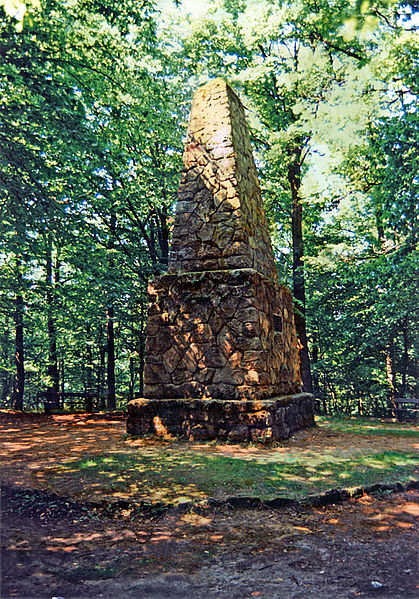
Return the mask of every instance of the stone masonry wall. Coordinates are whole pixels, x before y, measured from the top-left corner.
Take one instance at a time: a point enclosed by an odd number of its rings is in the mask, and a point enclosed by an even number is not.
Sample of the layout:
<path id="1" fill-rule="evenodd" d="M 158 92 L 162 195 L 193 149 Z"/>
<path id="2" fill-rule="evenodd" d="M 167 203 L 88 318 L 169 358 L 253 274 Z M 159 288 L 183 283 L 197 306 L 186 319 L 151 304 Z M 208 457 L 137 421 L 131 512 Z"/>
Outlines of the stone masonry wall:
<path id="1" fill-rule="evenodd" d="M 298 392 L 301 386 L 299 344 L 295 331 L 291 295 L 288 289 L 278 283 L 275 263 L 243 109 L 240 100 L 223 80 L 217 78 L 196 92 L 190 118 L 189 130 L 184 156 L 184 166 L 174 224 L 169 262 L 169 273 L 157 278 L 149 287 L 149 309 L 147 327 L 144 397 L 152 399 L 211 398 L 226 400 L 258 400 Z"/>
<path id="2" fill-rule="evenodd" d="M 287 438 L 296 430 L 314 424 L 312 395 L 299 393 L 301 386 L 299 343 L 295 329 L 291 292 L 278 282 L 274 257 L 242 105 L 239 99 L 224 81 L 217 79 L 200 88 L 195 95 L 184 156 L 184 163 L 173 229 L 168 273 L 156 278 L 149 286 L 149 307 L 147 323 L 144 398 L 133 400 L 128 405 L 127 431 L 131 434 L 178 435 L 192 440 L 217 438 L 237 442 L 250 440 L 267 442 Z"/>
<path id="3" fill-rule="evenodd" d="M 184 168 L 180 185 L 169 263 L 169 272 L 217 270 L 235 268 L 253 268 L 265 276 L 276 280 L 277 276 L 267 223 L 263 207 L 261 193 L 247 129 L 243 107 L 238 97 L 223 80 L 217 79 L 196 91 L 190 119 L 189 131 L 184 154 Z"/>
<path id="4" fill-rule="evenodd" d="M 162 436 L 174 435 L 194 440 L 217 439 L 234 442 L 243 442 L 250 441 L 267 443 L 289 438 L 292 433 L 302 428 L 312 426 L 314 423 L 312 395 L 304 393 L 277 399 L 256 401 L 174 399 L 170 401 L 158 399 L 139 399 L 131 401 L 128 405 L 127 433 L 134 435 L 156 434 Z"/>
<path id="5" fill-rule="evenodd" d="M 145 398 L 205 398 L 254 400 L 298 392 L 300 387 L 299 351 L 294 326 L 291 294 L 289 290 L 252 269 L 228 270 L 164 275 L 155 280 L 149 291 L 150 302 L 147 329 L 147 358 L 145 372 Z"/>

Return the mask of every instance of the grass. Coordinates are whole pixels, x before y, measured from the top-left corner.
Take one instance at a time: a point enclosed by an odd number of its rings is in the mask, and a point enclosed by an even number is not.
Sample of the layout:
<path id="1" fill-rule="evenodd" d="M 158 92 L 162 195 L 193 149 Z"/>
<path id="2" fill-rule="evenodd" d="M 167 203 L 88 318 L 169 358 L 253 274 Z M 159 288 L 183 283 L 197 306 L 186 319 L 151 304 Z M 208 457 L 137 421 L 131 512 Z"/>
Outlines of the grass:
<path id="1" fill-rule="evenodd" d="M 348 459 L 329 456 L 327 460 L 312 464 L 308 458 L 289 463 L 283 460 L 270 462 L 196 453 L 183 454 L 157 451 L 154 455 L 115 453 L 88 458 L 65 464 L 60 470 L 63 477 L 76 478 L 82 487 L 99 487 L 104 492 L 119 497 L 147 499 L 151 501 L 176 502 L 234 495 L 250 495 L 267 499 L 279 496 L 300 498 L 309 494 L 322 492 L 333 487 L 346 488 L 369 485 L 379 482 L 404 482 L 415 476 L 417 460 L 413 454 L 394 451 L 389 451 Z"/>
<path id="2" fill-rule="evenodd" d="M 388 422 L 388 420 L 372 419 L 359 417 L 343 416 L 316 416 L 316 421 L 324 428 L 338 432 L 359 434 L 368 435 L 390 435 L 402 437 L 408 437 L 419 438 L 419 429 L 411 428 L 411 424 L 405 424 L 397 422 Z"/>
<path id="3" fill-rule="evenodd" d="M 137 446 L 125 437 L 116 442 L 114 450 L 67 460 L 59 466 L 52 467 L 46 473 L 49 488 L 61 494 L 86 499 L 126 499 L 133 502 L 142 501 L 167 504 L 204 500 L 210 497 L 221 498 L 232 496 L 252 496 L 268 499 L 280 496 L 299 499 L 311 494 L 318 494 L 332 488 L 350 488 L 382 483 L 404 482 L 417 476 L 417 457 L 414 453 L 415 444 L 412 438 L 419 435 L 413 426 L 356 418 L 320 417 L 317 422 L 321 425 L 302 440 L 296 439 L 265 449 L 248 444 L 241 447 L 210 443 L 196 444 L 179 441 L 159 442 L 143 440 Z"/>

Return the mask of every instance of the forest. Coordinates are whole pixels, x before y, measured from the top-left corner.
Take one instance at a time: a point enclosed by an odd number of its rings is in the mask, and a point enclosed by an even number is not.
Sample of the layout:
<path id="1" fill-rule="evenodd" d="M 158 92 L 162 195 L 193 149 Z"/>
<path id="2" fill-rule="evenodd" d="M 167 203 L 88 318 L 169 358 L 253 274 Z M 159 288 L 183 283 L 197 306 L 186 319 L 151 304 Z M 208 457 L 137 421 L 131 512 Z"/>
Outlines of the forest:
<path id="1" fill-rule="evenodd" d="M 314 394 L 323 413 L 386 416 L 396 397 L 418 397 L 417 360 L 418 338 L 417 277 L 419 137 L 418 98 L 418 2 L 414 0 L 66 0 L 1 0 L 0 226 L 0 408 L 39 409 L 38 392 L 48 390 L 91 393 L 97 409 L 123 408 L 128 400 L 142 395 L 148 281 L 166 268 L 189 111 L 195 88 L 218 76 L 231 84 L 245 106 L 280 278 L 293 290 L 302 354 L 304 388 Z"/>

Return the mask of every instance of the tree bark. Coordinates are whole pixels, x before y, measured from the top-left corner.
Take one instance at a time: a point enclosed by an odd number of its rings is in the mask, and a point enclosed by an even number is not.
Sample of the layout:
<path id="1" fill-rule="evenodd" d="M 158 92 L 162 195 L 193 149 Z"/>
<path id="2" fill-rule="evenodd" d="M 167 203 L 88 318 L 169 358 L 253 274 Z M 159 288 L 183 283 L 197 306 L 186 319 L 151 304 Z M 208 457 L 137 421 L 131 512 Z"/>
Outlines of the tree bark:
<path id="1" fill-rule="evenodd" d="M 360 393 L 357 398 L 357 405 L 358 415 L 361 416 L 363 415 L 363 405 L 362 396 Z"/>
<path id="2" fill-rule="evenodd" d="M 161 257 L 161 262 L 166 268 L 168 264 L 169 250 L 169 228 L 167 220 L 168 220 L 168 213 L 167 206 L 163 205 L 160 209 L 157 210 L 157 215 L 159 223 L 158 232 L 159 241 Z"/>
<path id="3" fill-rule="evenodd" d="M 47 374 L 53 391 L 59 393 L 59 374 L 57 354 L 57 339 L 54 309 L 55 307 L 53 283 L 52 276 L 52 244 L 49 238 L 47 247 L 46 264 L 47 305 L 47 321 L 49 348 L 48 357 L 48 365 Z"/>
<path id="4" fill-rule="evenodd" d="M 96 382 L 97 390 L 96 392 L 98 400 L 97 399 L 97 404 L 100 409 L 105 409 L 104 386 L 105 362 L 106 349 L 106 345 L 102 342 L 103 332 L 102 325 L 99 330 L 99 336 L 98 334 L 97 344 L 99 348 L 99 365 L 96 374 L 97 375 Z"/>
<path id="5" fill-rule="evenodd" d="M 15 357 L 16 371 L 12 399 L 12 408 L 16 410 L 23 410 L 24 385 L 25 381 L 24 358 L 23 318 L 24 305 L 22 292 L 20 292 L 22 276 L 20 269 L 21 266 L 19 258 L 16 262 L 17 268 L 17 274 L 19 286 L 19 290 L 16 295 L 15 306 Z"/>
<path id="6" fill-rule="evenodd" d="M 409 350 L 411 342 L 409 335 L 408 319 L 406 315 L 402 322 L 403 344 L 403 351 L 401 363 L 401 373 L 402 379 L 400 392 L 400 396 L 405 397 L 407 389 L 407 374 L 409 363 Z"/>
<path id="7" fill-rule="evenodd" d="M 115 347 L 114 324 L 114 308 L 112 299 L 108 293 L 107 313 L 107 397 L 106 406 L 108 410 L 115 410 L 116 406 L 115 387 Z M 109 246 L 110 250 L 113 246 L 116 229 L 116 216 L 112 213 L 110 227 L 111 237 Z M 109 271 L 112 276 L 114 267 L 113 258 L 112 260 L 111 254 L 108 261 Z"/>
<path id="8" fill-rule="evenodd" d="M 134 319 L 135 317 L 134 308 L 131 308 L 130 331 L 130 347 L 129 370 L 130 375 L 129 380 L 129 399 L 130 401 L 134 399 L 135 375 L 135 364 L 134 360 L 135 346 L 135 338 Z"/>
<path id="9" fill-rule="evenodd" d="M 145 338 L 146 324 L 145 324 L 147 309 L 142 298 L 141 303 L 141 310 L 139 344 L 139 388 L 140 396 L 142 397 L 144 393 L 144 377 L 145 355 Z"/>
<path id="10" fill-rule="evenodd" d="M 9 336 L 10 332 L 7 328 L 4 332 L 4 336 L 2 336 L 2 359 L 5 366 L 2 370 L 3 370 L 2 377 L 2 387 L 1 396 L 0 400 L 2 405 L 5 405 L 7 399 L 11 391 L 12 383 L 12 378 L 7 367 L 10 362 L 9 349 L 10 345 L 9 340 Z"/>
<path id="11" fill-rule="evenodd" d="M 395 397 L 395 379 L 393 367 L 392 348 L 392 342 L 389 342 L 386 348 L 385 356 L 386 364 L 386 375 L 388 387 L 388 405 L 392 411 L 394 417 L 398 413 L 396 412 Z"/>
<path id="12" fill-rule="evenodd" d="M 319 356 L 318 333 L 318 331 L 314 338 L 313 345 L 312 362 L 313 364 L 317 364 L 319 357 Z M 318 374 L 312 375 L 312 380 L 313 390 L 316 395 L 320 395 L 320 391 L 319 378 Z"/>
<path id="13" fill-rule="evenodd" d="M 85 402 L 84 408 L 87 413 L 91 413 L 93 410 L 94 382 L 93 371 L 94 367 L 93 365 L 91 345 L 91 329 L 90 324 L 87 324 L 86 329 L 86 341 L 85 352 L 86 356 L 85 373 L 85 387 L 87 395 Z"/>
<path id="14" fill-rule="evenodd" d="M 61 387 L 61 391 L 62 397 L 64 397 L 65 387 L 65 369 L 64 358 L 62 357 L 60 361 L 60 366 L 61 374 L 60 379 Z"/>
<path id="15" fill-rule="evenodd" d="M 107 402 L 106 406 L 108 410 L 116 410 L 115 382 L 115 349 L 114 326 L 114 309 L 111 303 L 107 307 Z"/>
<path id="16" fill-rule="evenodd" d="M 313 389 L 308 349 L 306 325 L 306 313 L 305 308 L 306 300 L 304 267 L 303 263 L 304 247 L 302 229 L 302 205 L 300 196 L 301 178 L 301 148 L 298 148 L 293 155 L 293 159 L 288 168 L 288 179 L 291 187 L 292 203 L 292 233 L 293 255 L 293 290 L 296 303 L 295 318 L 295 323 L 297 332 L 301 345 L 301 366 L 303 390 L 312 394 Z"/>

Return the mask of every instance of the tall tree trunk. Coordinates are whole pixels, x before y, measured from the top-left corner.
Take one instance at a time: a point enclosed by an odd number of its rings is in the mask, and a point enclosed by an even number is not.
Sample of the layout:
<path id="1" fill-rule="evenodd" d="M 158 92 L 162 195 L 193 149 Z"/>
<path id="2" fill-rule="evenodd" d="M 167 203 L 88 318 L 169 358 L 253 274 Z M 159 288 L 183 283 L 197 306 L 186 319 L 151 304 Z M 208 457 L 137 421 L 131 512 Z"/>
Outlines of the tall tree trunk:
<path id="1" fill-rule="evenodd" d="M 131 310 L 130 335 L 130 347 L 129 370 L 130 375 L 129 380 L 129 400 L 132 400 L 134 397 L 135 375 L 135 365 L 134 361 L 135 345 L 135 341 L 134 320 L 135 316 L 134 311 L 134 307 Z"/>
<path id="2" fill-rule="evenodd" d="M 105 358 L 106 352 L 106 346 L 101 344 L 100 344 L 99 348 L 100 360 L 99 367 L 97 373 L 97 388 L 98 406 L 101 410 L 105 408 L 104 387 Z"/>
<path id="3" fill-rule="evenodd" d="M 313 388 L 313 392 L 316 398 L 315 407 L 320 413 L 320 402 L 318 401 L 321 397 L 320 384 L 318 371 L 314 374 L 313 372 L 312 378 Z M 313 344 L 312 349 L 312 364 L 317 364 L 319 357 L 319 350 L 320 352 L 319 343 L 319 333 L 318 328 L 314 334 Z M 325 401 L 323 401 L 323 407 L 327 407 Z M 327 413 L 327 411 L 324 412 Z"/>
<path id="4" fill-rule="evenodd" d="M 325 378 L 326 387 L 330 393 L 331 398 L 331 402 L 329 408 L 329 412 L 332 413 L 337 413 L 339 412 L 338 408 L 336 390 L 332 382 L 327 375 Z"/>
<path id="5" fill-rule="evenodd" d="M 141 398 L 144 394 L 144 378 L 145 356 L 145 349 L 146 327 L 146 319 L 147 309 L 145 305 L 145 302 L 142 298 L 141 302 L 140 323 L 139 350 L 139 390 Z"/>
<path id="6" fill-rule="evenodd" d="M 7 367 L 10 362 L 9 350 L 10 344 L 10 338 L 9 340 L 10 331 L 6 328 L 2 337 L 2 359 L 5 366 L 2 370 L 2 385 L 1 396 L 0 400 L 3 407 L 6 403 L 6 400 L 10 393 L 12 380 L 9 371 Z"/>
<path id="7" fill-rule="evenodd" d="M 403 344 L 403 351 L 401 363 L 401 373 L 402 379 L 400 393 L 400 397 L 405 397 L 407 389 L 407 374 L 409 362 L 409 356 L 408 351 L 410 346 L 411 340 L 409 336 L 408 318 L 405 316 L 402 322 Z"/>
<path id="8" fill-rule="evenodd" d="M 293 159 L 288 168 L 288 179 L 291 187 L 292 201 L 292 233 L 293 255 L 293 287 L 294 297 L 296 301 L 295 322 L 297 332 L 301 345 L 301 363 L 303 390 L 312 394 L 313 390 L 307 339 L 306 324 L 306 313 L 305 308 L 306 300 L 304 267 L 303 263 L 304 249 L 302 230 L 302 205 L 300 196 L 301 178 L 301 168 L 300 164 L 301 156 L 301 147 L 294 152 Z"/>
<path id="9" fill-rule="evenodd" d="M 2 379 L 1 403 L 4 406 L 8 397 L 10 393 L 11 387 L 11 377 L 9 373 L 5 372 Z"/>
<path id="10" fill-rule="evenodd" d="M 47 302 L 47 322 L 49 346 L 47 375 L 50 381 L 52 389 L 57 393 L 59 392 L 59 374 L 57 354 L 57 340 L 55 320 L 55 302 L 52 275 L 52 243 L 50 237 L 47 244 L 46 267 Z"/>
<path id="11" fill-rule="evenodd" d="M 16 372 L 12 397 L 12 408 L 16 410 L 23 410 L 23 402 L 25 377 L 24 362 L 24 350 L 23 327 L 23 316 L 24 306 L 23 297 L 21 289 L 22 278 L 21 269 L 21 262 L 19 258 L 16 261 L 18 284 L 18 291 L 16 295 L 15 306 L 15 356 Z"/>
<path id="12" fill-rule="evenodd" d="M 61 394 L 61 407 L 64 408 L 65 388 L 65 370 L 64 357 L 61 357 L 60 362 L 60 380 L 61 390 L 60 388 Z"/>
<path id="13" fill-rule="evenodd" d="M 169 251 L 169 234 L 168 215 L 168 211 L 165 203 L 160 209 L 157 209 L 158 225 L 158 234 L 162 264 L 167 267 L 168 263 Z M 166 193 L 164 193 L 164 197 L 166 200 Z"/>
<path id="14" fill-rule="evenodd" d="M 396 412 L 395 397 L 395 379 L 393 367 L 392 346 L 393 344 L 391 340 L 387 346 L 385 351 L 386 371 L 386 375 L 388 387 L 388 406 L 392 411 L 394 416 L 398 413 Z"/>
<path id="15" fill-rule="evenodd" d="M 92 357 L 91 342 L 91 329 L 90 324 L 87 324 L 86 329 L 86 344 L 85 348 L 86 358 L 86 366 L 85 364 L 86 374 L 85 387 L 87 395 L 84 408 L 86 412 L 91 413 L 93 410 L 94 382 L 94 378 L 93 374 L 94 368 Z"/>
<path id="16" fill-rule="evenodd" d="M 114 326 L 114 309 L 111 303 L 107 307 L 107 404 L 106 406 L 108 410 L 115 410 L 116 406 L 115 387 L 115 349 Z"/>
<path id="17" fill-rule="evenodd" d="M 115 410 L 116 406 L 115 387 L 115 347 L 114 324 L 114 311 L 113 300 L 108 293 L 107 314 L 107 395 L 106 406 L 108 410 Z M 111 216 L 110 229 L 111 235 L 109 245 L 110 250 L 113 247 L 116 230 L 116 217 L 113 213 Z M 114 263 L 112 258 L 112 254 L 109 254 L 108 264 L 110 276 L 113 277 Z"/>
<path id="18" fill-rule="evenodd" d="M 312 363 L 315 364 L 318 362 L 319 357 L 318 330 L 315 334 L 315 338 L 314 339 L 313 344 Z M 318 374 L 313 374 L 312 377 L 313 390 L 316 395 L 316 396 L 320 395 L 320 391 L 319 378 Z"/>
<path id="19" fill-rule="evenodd" d="M 363 406 L 362 395 L 363 394 L 359 393 L 357 399 L 357 407 L 358 415 L 361 416 L 363 415 Z"/>
<path id="20" fill-rule="evenodd" d="M 134 398 L 135 376 L 135 374 L 134 357 L 132 353 L 130 354 L 129 363 L 129 401 L 133 400 Z"/>

